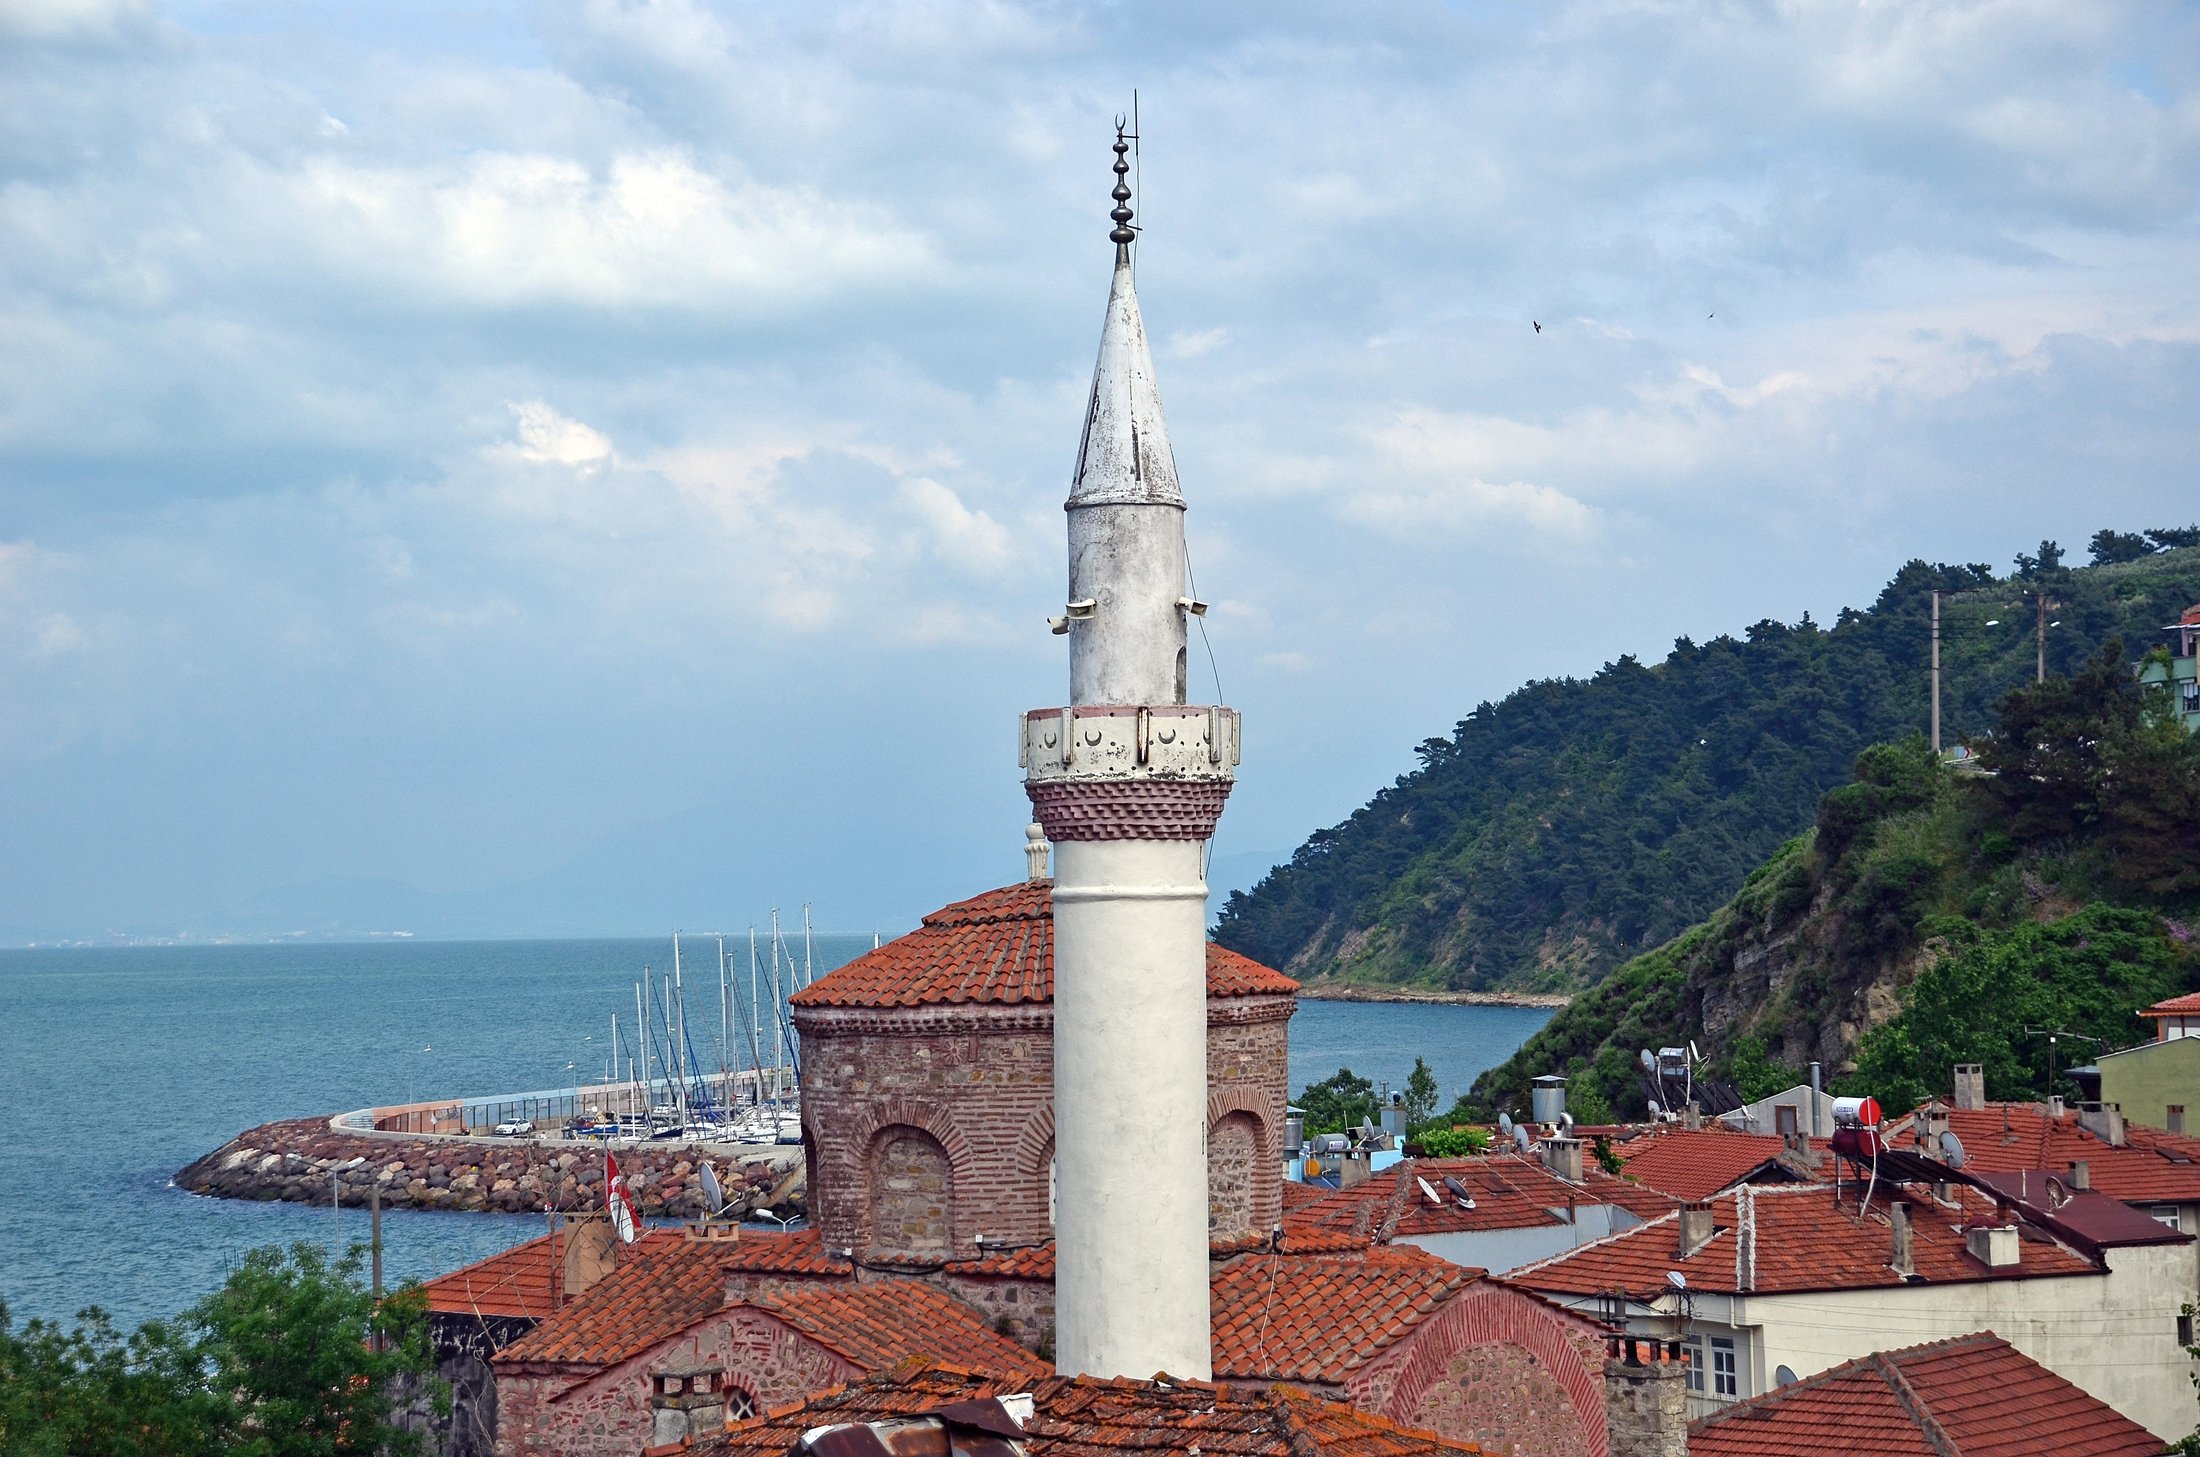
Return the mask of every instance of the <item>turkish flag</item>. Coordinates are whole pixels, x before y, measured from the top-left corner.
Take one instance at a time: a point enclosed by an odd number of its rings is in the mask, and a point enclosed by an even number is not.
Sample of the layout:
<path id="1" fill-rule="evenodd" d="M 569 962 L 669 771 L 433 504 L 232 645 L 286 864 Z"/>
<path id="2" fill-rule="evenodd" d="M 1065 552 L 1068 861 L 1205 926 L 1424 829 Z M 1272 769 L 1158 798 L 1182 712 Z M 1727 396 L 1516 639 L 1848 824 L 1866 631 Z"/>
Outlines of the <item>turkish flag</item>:
<path id="1" fill-rule="evenodd" d="M 606 1164 L 607 1207 L 619 1238 L 624 1243 L 632 1243 L 638 1238 L 639 1224 L 637 1212 L 626 1180 L 614 1158 L 607 1150 Z"/>

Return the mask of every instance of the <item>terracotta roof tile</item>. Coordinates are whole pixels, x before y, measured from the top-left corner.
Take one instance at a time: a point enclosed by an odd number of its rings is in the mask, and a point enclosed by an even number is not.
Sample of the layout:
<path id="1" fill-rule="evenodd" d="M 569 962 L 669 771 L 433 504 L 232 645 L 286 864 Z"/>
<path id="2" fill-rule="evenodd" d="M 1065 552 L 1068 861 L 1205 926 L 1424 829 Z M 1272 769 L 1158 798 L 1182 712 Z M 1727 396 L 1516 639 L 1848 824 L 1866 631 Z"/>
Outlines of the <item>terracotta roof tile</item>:
<path id="1" fill-rule="evenodd" d="M 2163 1452 L 2162 1440 L 1987 1332 L 1863 1358 L 1731 1406 L 1694 1425 L 1689 1442 L 1691 1457 L 1816 1457 L 1829 1451 L 1866 1452 L 1890 1457 L 2029 1457 L 2050 1452 L 2058 1457 L 2147 1457 Z"/>
<path id="2" fill-rule="evenodd" d="M 1213 1370 L 1225 1377 L 1337 1382 L 1420 1325 L 1453 1296 L 1483 1276 L 1408 1245 L 1337 1255 L 1248 1255 L 1221 1264 L 1212 1275 Z"/>
<path id="3" fill-rule="evenodd" d="M 651 1230 L 620 1253 L 617 1267 L 495 1358 L 500 1363 L 538 1362 L 597 1366 L 615 1364 L 662 1341 L 723 1306 L 725 1279 L 721 1261 L 700 1253 L 739 1248 L 738 1244 L 715 1246 L 689 1240 L 682 1229 Z"/>
<path id="4" fill-rule="evenodd" d="M 925 1282 L 906 1279 L 804 1282 L 738 1302 L 769 1313 L 867 1371 L 884 1370 L 913 1357 L 1035 1380 L 1052 1369 L 1014 1341 L 992 1329 L 973 1307 Z"/>
<path id="5" fill-rule="evenodd" d="M 2130 1203 L 2200 1203 L 2200 1140 L 2137 1124 L 2126 1124 L 2126 1144 L 2115 1148 L 2079 1125 L 2075 1111 L 2055 1119 L 2035 1104 L 1998 1104 L 1975 1110 L 1947 1110 L 1949 1125 L 1964 1144 L 1966 1171 L 1977 1174 L 2041 1170 L 2063 1175 L 2073 1161 L 2087 1161 L 2092 1189 Z M 1890 1131 L 1889 1146 L 1908 1148 L 1905 1131 L 1914 1126 L 1914 1116 Z"/>
<path id="6" fill-rule="evenodd" d="M 1481 1452 L 1474 1444 L 1457 1443 L 1285 1387 L 1241 1395 L 1228 1385 L 1186 1381 L 1135 1381 L 1051 1376 L 1029 1383 L 985 1373 L 911 1363 L 729 1428 L 724 1435 L 693 1444 L 691 1457 L 784 1457 L 804 1432 L 817 1426 L 918 1417 L 958 1401 L 1029 1392 L 1034 1410 L 1020 1443 L 1028 1457 L 1116 1457 L 1196 1450 L 1211 1457 L 1427 1457 Z"/>
<path id="7" fill-rule="evenodd" d="M 548 1237 L 546 1233 L 427 1282 L 423 1288 L 431 1312 L 498 1318 L 541 1319 L 553 1310 L 553 1276 Z"/>
<path id="8" fill-rule="evenodd" d="M 1397 1208 L 1392 1238 L 1563 1225 L 1569 1199 L 1579 1204 L 1616 1204 L 1647 1220 L 1672 1210 L 1675 1199 L 1585 1165 L 1583 1184 L 1569 1184 L 1548 1171 L 1538 1160 L 1507 1153 L 1458 1160 L 1408 1160 L 1377 1173 L 1353 1189 L 1335 1191 L 1298 1209 L 1293 1217 L 1308 1226 L 1367 1234 L 1379 1230 Z M 1475 1207 L 1467 1210 L 1444 1180 L 1453 1179 L 1468 1191 Z M 1397 1181 L 1402 1177 L 1413 1179 L 1402 1205 L 1397 1204 Z M 1435 1191 L 1439 1199 L 1431 1200 L 1422 1182 Z"/>
<path id="9" fill-rule="evenodd" d="M 2157 1002 L 2139 1015 L 2154 1017 L 2200 1014 L 2200 993 L 2191 993 Z"/>
<path id="10" fill-rule="evenodd" d="M 1708 1129 L 1690 1130 L 1675 1128 L 1632 1139 L 1615 1147 L 1622 1164 L 1622 1176 L 1678 1199 L 1690 1201 L 1706 1199 L 1744 1181 L 1778 1160 L 1784 1149 L 1780 1137 Z"/>
<path id="11" fill-rule="evenodd" d="M 1749 1288 L 1759 1294 L 1894 1287 L 1906 1282 L 1889 1267 L 1891 1236 L 1885 1211 L 1889 1200 L 1902 1197 L 1912 1210 L 1914 1268 L 1927 1284 L 2101 1274 L 2101 1268 L 2043 1237 L 2024 1239 L 2018 1264 L 1994 1270 L 1969 1256 L 1962 1223 L 1990 1218 L 1993 1204 L 1975 1190 L 1964 1189 L 1960 1214 L 1926 1199 L 1881 1189 L 1869 1214 L 1858 1215 L 1853 1182 L 1836 1208 L 1831 1186 L 1777 1186 L 1752 1190 L 1757 1232 L 1755 1269 Z M 1676 1216 L 1668 1216 L 1512 1272 L 1512 1281 L 1535 1289 L 1583 1296 L 1618 1290 L 1645 1299 L 1664 1290 L 1667 1271 L 1681 1271 L 1692 1290 L 1740 1294 L 1735 1235 L 1738 1193 L 1713 1200 L 1714 1236 L 1686 1259 L 1678 1259 Z"/>
<path id="12" fill-rule="evenodd" d="M 1053 984 L 1052 882 L 1022 882 L 953 904 L 926 916 L 919 928 L 845 964 L 789 998 L 793 1007 L 892 1007 L 953 1004 L 1050 1004 Z M 1208 994 L 1213 998 L 1294 993 L 1298 983 L 1245 957 L 1210 943 L 1207 947 Z"/>

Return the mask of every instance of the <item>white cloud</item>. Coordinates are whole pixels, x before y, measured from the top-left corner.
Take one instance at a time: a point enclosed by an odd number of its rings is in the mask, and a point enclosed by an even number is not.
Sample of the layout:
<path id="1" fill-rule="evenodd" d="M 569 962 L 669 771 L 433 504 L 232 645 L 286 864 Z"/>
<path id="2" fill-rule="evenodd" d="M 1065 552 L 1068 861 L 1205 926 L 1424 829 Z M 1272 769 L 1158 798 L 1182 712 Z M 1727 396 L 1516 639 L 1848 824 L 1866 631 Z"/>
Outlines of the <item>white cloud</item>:
<path id="1" fill-rule="evenodd" d="M 146 0 L 0 0 L 0 35 L 12 34 L 32 39 L 109 38 L 147 16 Z"/>
<path id="2" fill-rule="evenodd" d="M 540 400 L 512 405 L 519 436 L 516 453 L 520 459 L 540 463 L 554 463 L 583 468 L 600 467 L 614 455 L 610 441 L 600 432 L 583 423 L 564 417 Z"/>

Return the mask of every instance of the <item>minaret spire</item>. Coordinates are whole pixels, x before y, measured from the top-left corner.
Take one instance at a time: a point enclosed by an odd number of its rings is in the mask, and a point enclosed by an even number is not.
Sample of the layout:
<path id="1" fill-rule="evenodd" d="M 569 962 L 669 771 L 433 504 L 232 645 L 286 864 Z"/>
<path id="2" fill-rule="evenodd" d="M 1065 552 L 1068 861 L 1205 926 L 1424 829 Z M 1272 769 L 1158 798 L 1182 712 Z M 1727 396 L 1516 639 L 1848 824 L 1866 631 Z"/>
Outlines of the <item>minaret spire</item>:
<path id="1" fill-rule="evenodd" d="M 1184 510 L 1132 279 L 1127 136 L 1119 120 L 1114 148 L 1113 277 L 1067 516 L 1070 596 L 1055 630 L 1070 637 L 1069 704 L 1024 715 L 1021 758 L 1039 830 L 1056 846 L 1054 887 L 1057 1369 L 1066 1374 L 1209 1376 L 1205 850 L 1234 781 L 1240 726 L 1230 708 L 1186 705 L 1186 616 L 1204 609 L 1187 594 Z M 1280 1106 L 1260 1134 L 1263 1161 L 1279 1157 Z"/>

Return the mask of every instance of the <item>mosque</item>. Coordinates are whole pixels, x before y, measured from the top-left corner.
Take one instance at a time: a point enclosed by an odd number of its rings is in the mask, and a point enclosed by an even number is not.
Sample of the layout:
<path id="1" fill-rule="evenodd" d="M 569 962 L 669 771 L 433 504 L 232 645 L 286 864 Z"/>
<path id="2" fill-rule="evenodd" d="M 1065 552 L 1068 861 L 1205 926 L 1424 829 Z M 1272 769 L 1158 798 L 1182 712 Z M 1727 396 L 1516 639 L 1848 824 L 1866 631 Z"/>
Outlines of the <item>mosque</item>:
<path id="1" fill-rule="evenodd" d="M 1650 1341 L 1612 1355 L 1606 1328 L 1512 1283 L 1388 1240 L 1411 1183 L 1348 1225 L 1296 1217 L 1281 1170 L 1293 980 L 1206 941 L 1205 854 L 1240 761 L 1237 713 L 1186 701 L 1186 629 L 1206 607 L 1189 592 L 1181 492 L 1134 286 L 1132 202 L 1121 127 L 1114 146 L 1113 274 L 1067 512 L 1068 595 L 1052 629 L 1069 640 L 1068 702 L 1021 715 L 1022 768 L 1032 808 L 1026 880 L 936 910 L 915 930 L 820 979 L 792 1000 L 800 1032 L 810 1228 L 783 1234 L 707 1225 L 649 1232 L 605 1273 L 549 1270 L 539 1240 L 433 1284 L 437 1318 L 482 1309 L 482 1292 L 525 1287 L 551 1296 L 502 1308 L 489 1409 L 495 1452 L 576 1457 L 789 1449 L 786 1432 L 884 1417 L 933 1425 L 936 1450 L 1038 1439 L 1049 1421 L 1088 1451 L 1108 1432 L 1144 1431 L 1131 1445 L 1210 1451 L 1499 1452 L 1554 1457 L 1684 1451 L 1679 1360 Z"/>

